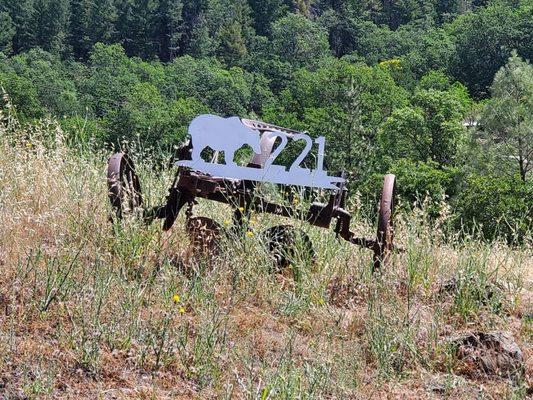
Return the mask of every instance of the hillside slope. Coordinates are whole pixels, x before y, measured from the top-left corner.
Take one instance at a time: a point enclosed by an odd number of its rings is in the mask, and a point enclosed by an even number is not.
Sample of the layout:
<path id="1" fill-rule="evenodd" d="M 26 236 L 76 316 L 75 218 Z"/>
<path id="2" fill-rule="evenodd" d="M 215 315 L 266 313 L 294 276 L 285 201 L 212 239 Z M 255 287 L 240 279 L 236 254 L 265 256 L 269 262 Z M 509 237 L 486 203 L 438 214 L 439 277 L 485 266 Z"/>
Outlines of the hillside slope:
<path id="1" fill-rule="evenodd" d="M 181 219 L 168 234 L 156 224 L 147 228 L 133 218 L 120 224 L 110 224 L 105 175 L 106 154 L 70 149 L 63 144 L 61 131 L 52 120 L 24 129 L 11 119 L 3 119 L 0 128 L 0 397 L 8 399 L 39 398 L 169 399 L 174 398 L 382 398 L 517 399 L 531 395 L 533 364 L 532 292 L 533 258 L 531 242 L 512 249 L 501 243 L 483 243 L 464 236 L 445 235 L 446 208 L 432 224 L 422 210 L 397 216 L 396 238 L 405 251 L 394 256 L 393 263 L 381 274 L 371 276 L 371 253 L 337 241 L 333 234 L 293 221 L 310 235 L 317 253 L 315 264 L 297 263 L 299 278 L 290 273 L 270 274 L 271 261 L 255 233 L 223 238 L 220 251 L 201 256 L 191 255 Z M 522 360 L 510 367 L 502 352 L 492 353 L 494 369 L 481 369 L 478 358 L 461 357 L 451 341 L 459 333 L 504 331 L 520 348 Z M 148 202 L 159 203 L 172 177 L 168 174 L 158 177 L 145 159 L 140 170 Z M 230 215 L 227 208 L 201 203 L 197 213 L 214 217 L 223 225 Z M 278 223 L 278 218 L 258 216 L 253 219 L 253 233 Z M 361 234 L 371 234 L 374 228 L 360 218 L 353 224 Z"/>

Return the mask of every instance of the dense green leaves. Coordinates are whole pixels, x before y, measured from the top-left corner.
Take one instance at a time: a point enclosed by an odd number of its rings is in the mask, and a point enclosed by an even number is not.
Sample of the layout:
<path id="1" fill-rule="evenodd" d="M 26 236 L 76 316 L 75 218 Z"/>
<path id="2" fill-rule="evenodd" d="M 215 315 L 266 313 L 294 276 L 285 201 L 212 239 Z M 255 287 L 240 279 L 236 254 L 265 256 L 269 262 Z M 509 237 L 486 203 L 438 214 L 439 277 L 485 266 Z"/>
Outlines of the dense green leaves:
<path id="1" fill-rule="evenodd" d="M 515 53 L 510 59 L 507 65 L 498 72 L 491 88 L 492 98 L 483 111 L 481 122 L 481 132 L 485 139 L 489 141 L 490 145 L 489 151 L 493 150 L 500 167 L 511 166 L 510 171 L 518 171 L 522 180 L 526 182 L 528 174 L 533 168 L 533 66 L 519 58 Z"/>
<path id="2" fill-rule="evenodd" d="M 278 101 L 265 109 L 265 118 L 281 125 L 293 126 L 310 132 L 316 135 L 321 134 L 327 137 L 329 157 L 325 160 L 328 167 L 347 170 L 352 178 L 359 177 L 363 174 L 368 162 L 372 162 L 372 154 L 376 149 L 374 140 L 380 125 L 394 109 L 407 104 L 407 92 L 396 85 L 388 71 L 380 67 L 371 67 L 351 64 L 345 61 L 330 61 L 314 72 L 302 69 L 296 72 L 291 83 L 280 95 Z"/>
<path id="3" fill-rule="evenodd" d="M 116 34 L 116 30 L 115 23 L 117 19 L 117 10 L 112 0 L 71 0 L 70 11 L 70 28 L 69 43 L 72 49 L 73 56 L 77 59 L 86 59 L 95 43 L 111 43 Z"/>
<path id="4" fill-rule="evenodd" d="M 489 87 L 498 69 L 504 65 L 512 50 L 517 48 L 525 57 L 531 57 L 531 31 L 533 16 L 533 9 L 530 1 L 524 1 L 522 6 L 518 10 L 503 3 L 496 3 L 473 13 L 466 14 L 458 18 L 451 26 L 451 32 L 456 44 L 456 54 L 451 70 L 455 77 L 466 84 L 475 96 L 487 96 Z"/>
<path id="5" fill-rule="evenodd" d="M 322 59 L 332 54 L 338 57 L 348 56 L 351 61 L 364 61 L 371 64 L 397 58 L 402 60 L 402 73 L 395 76 L 398 84 L 412 88 L 420 77 L 432 70 L 443 69 L 465 84 L 476 97 L 486 97 L 495 72 L 503 66 L 513 48 L 526 60 L 533 56 L 533 6 L 530 0 L 461 2 L 454 0 L 415 1 L 411 0 L 371 2 L 313 0 L 236 0 L 4 0 L 0 5 L 0 51 L 15 54 L 38 47 L 66 58 L 87 61 L 94 44 L 122 44 L 127 55 L 167 62 L 187 54 L 197 57 L 215 56 L 227 66 L 245 66 L 249 69 L 260 70 L 279 88 L 279 80 L 286 78 L 287 68 L 316 68 Z"/>
<path id="6" fill-rule="evenodd" d="M 466 182 L 455 202 L 458 213 L 458 225 L 465 225 L 470 232 L 481 233 L 485 238 L 493 239 L 499 236 L 504 236 L 511 242 L 524 241 L 533 228 L 533 185 L 522 182 L 519 178 L 507 177 L 471 175 Z"/>
<path id="7" fill-rule="evenodd" d="M 304 66 L 312 68 L 316 66 L 322 58 L 326 57 L 329 52 L 329 48 L 326 31 L 320 26 L 304 16 L 297 14 L 291 14 L 280 19 L 273 24 L 272 29 L 272 44 L 274 51 L 282 60 L 287 61 L 298 68 Z"/>
<path id="8" fill-rule="evenodd" d="M 0 12 L 0 52 L 6 54 L 10 54 L 12 50 L 13 43 L 13 39 L 15 35 L 16 31 L 13 21 L 9 13 L 5 12 Z"/>
<path id="9" fill-rule="evenodd" d="M 417 90 L 412 100 L 412 106 L 397 110 L 385 123 L 380 134 L 380 140 L 384 153 L 393 158 L 408 158 L 419 161 L 433 161 L 441 166 L 453 164 L 463 132 L 463 128 L 461 124 L 462 117 L 465 111 L 460 102 L 454 97 L 453 93 L 431 89 L 429 90 Z"/>

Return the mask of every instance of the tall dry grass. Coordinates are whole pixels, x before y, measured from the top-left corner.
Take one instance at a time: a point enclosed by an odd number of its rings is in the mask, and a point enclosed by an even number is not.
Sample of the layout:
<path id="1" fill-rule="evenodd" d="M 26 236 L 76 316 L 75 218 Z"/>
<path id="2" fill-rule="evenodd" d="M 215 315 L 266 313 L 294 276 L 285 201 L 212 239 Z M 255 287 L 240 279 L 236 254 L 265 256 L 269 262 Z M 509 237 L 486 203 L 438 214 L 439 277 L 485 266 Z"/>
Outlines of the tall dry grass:
<path id="1" fill-rule="evenodd" d="M 485 243 L 445 232 L 446 208 L 440 222 L 430 221 L 422 209 L 397 216 L 396 238 L 405 251 L 394 256 L 392 265 L 380 274 L 371 275 L 371 253 L 337 240 L 331 232 L 311 227 L 300 221 L 289 221 L 309 233 L 317 254 L 315 263 L 299 260 L 297 277 L 270 273 L 271 262 L 257 234 L 231 234 L 222 239 L 222 251 L 191 258 L 181 218 L 170 233 L 163 233 L 158 223 L 146 227 L 134 218 L 111 224 L 105 176 L 106 152 L 93 152 L 65 146 L 65 135 L 52 120 L 22 127 L 8 110 L 4 109 L 0 124 L 0 398 L 274 398 L 526 398 L 532 370 L 531 281 L 533 265 L 531 243 L 513 249 L 501 243 Z M 464 375 L 446 338 L 462 330 L 509 331 L 525 353 L 527 373 L 516 379 Z M 146 196 L 151 204 L 162 202 L 172 174 L 157 174 L 147 158 L 138 164 Z M 195 213 L 213 217 L 223 225 L 232 215 L 224 206 L 201 202 Z M 277 217 L 253 216 L 253 233 L 284 221 Z M 361 235 L 371 235 L 375 228 L 362 218 L 353 222 Z M 453 280 L 456 289 L 449 293 L 442 290 L 443 284 Z"/>

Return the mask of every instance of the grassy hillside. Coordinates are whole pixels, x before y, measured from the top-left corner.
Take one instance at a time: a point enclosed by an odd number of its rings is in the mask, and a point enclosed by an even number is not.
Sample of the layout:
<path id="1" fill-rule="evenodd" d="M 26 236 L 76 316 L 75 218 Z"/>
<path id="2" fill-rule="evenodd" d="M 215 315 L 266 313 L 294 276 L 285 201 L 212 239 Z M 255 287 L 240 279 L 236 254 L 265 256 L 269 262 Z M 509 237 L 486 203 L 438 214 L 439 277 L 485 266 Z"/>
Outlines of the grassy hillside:
<path id="1" fill-rule="evenodd" d="M 110 224 L 105 171 L 107 152 L 90 152 L 65 146 L 62 132 L 52 120 L 24 128 L 4 113 L 0 129 L 0 397 L 10 399 L 35 398 L 136 398 L 140 399 L 191 398 L 384 398 L 525 399 L 531 389 L 533 327 L 532 323 L 533 257 L 531 240 L 513 249 L 502 243 L 488 243 L 442 230 L 448 212 L 443 206 L 440 219 L 430 221 L 423 210 L 397 215 L 396 242 L 404 249 L 382 273 L 371 276 L 371 252 L 337 241 L 332 234 L 296 221 L 311 237 L 317 254 L 315 264 L 298 263 L 299 278 L 290 273 L 270 274 L 271 261 L 255 233 L 223 237 L 220 251 L 198 256 L 190 251 L 181 218 L 167 234 L 156 224 L 146 228 L 133 218 L 116 225 Z M 494 332 L 500 329 L 512 336 L 523 352 L 523 370 L 492 374 L 460 359 L 449 338 L 464 331 Z M 138 162 L 147 200 L 155 204 L 161 202 L 172 177 L 168 172 L 159 178 L 151 166 L 156 160 Z M 212 216 L 224 225 L 230 214 L 223 206 L 201 203 L 196 214 Z M 362 235 L 372 235 L 374 229 L 359 213 L 356 199 L 349 207 L 357 215 L 354 225 Z M 253 233 L 273 225 L 281 219 L 259 215 L 253 219 Z"/>

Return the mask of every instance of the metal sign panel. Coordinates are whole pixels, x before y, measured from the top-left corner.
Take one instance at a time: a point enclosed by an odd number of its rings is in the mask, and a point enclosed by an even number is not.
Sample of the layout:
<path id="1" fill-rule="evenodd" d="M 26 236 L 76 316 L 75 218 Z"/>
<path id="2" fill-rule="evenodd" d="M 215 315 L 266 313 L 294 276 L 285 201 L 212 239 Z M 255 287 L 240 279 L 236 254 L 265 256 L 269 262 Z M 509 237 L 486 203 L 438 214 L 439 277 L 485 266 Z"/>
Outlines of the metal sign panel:
<path id="1" fill-rule="evenodd" d="M 192 160 L 180 160 L 175 165 L 188 167 L 194 170 L 217 177 L 241 180 L 249 180 L 272 183 L 330 189 L 337 189 L 336 183 L 344 182 L 344 178 L 329 176 L 323 169 L 325 138 L 321 136 L 313 141 L 306 133 L 288 134 L 279 130 L 265 130 L 262 137 L 259 131 L 248 127 L 237 117 L 224 118 L 207 114 L 196 117 L 189 126 L 189 132 L 192 143 Z M 271 154 L 269 154 L 262 168 L 256 168 L 240 166 L 234 162 L 235 151 L 248 144 L 256 154 L 261 154 L 261 140 L 271 140 L 278 136 L 282 141 Z M 304 141 L 306 145 L 301 153 L 288 169 L 284 166 L 273 163 L 285 148 L 289 140 L 298 141 Z M 201 158 L 202 151 L 208 147 L 214 151 L 224 151 L 225 164 L 214 162 L 207 162 Z M 315 169 L 301 168 L 301 164 L 309 153 L 314 144 L 318 145 L 318 155 Z"/>

